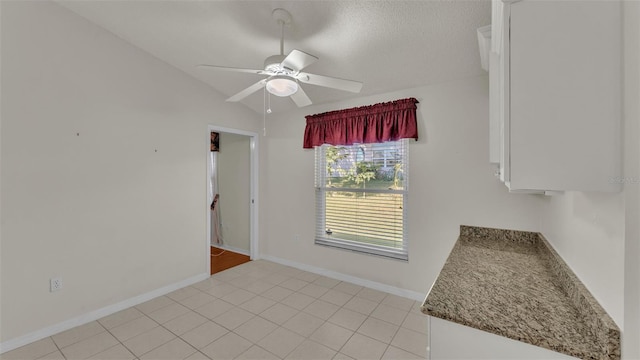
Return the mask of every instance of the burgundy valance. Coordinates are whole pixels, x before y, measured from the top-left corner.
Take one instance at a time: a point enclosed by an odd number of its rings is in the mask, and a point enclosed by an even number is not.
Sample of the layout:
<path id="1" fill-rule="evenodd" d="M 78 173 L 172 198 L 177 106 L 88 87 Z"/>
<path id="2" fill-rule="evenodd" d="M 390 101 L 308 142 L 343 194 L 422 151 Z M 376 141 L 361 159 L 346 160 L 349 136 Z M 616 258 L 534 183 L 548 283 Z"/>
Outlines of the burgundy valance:
<path id="1" fill-rule="evenodd" d="M 409 98 L 388 102 L 354 108 L 334 111 L 313 115 L 306 116 L 306 125 L 303 148 L 310 148 L 324 144 L 337 145 L 351 145 L 355 143 L 377 143 L 408 138 L 418 139 L 416 111 L 418 101 L 414 98 Z"/>

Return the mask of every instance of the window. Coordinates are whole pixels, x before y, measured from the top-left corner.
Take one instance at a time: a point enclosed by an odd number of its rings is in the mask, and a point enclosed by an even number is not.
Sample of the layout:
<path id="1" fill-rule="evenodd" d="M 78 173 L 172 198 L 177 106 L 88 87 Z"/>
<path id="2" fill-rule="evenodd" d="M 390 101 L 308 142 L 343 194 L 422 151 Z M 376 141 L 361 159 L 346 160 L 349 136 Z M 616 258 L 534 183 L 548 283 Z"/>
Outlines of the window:
<path id="1" fill-rule="evenodd" d="M 342 146 L 323 145 L 316 147 L 315 153 L 316 165 L 315 179 L 316 195 L 316 244 L 330 246 L 404 260 L 408 260 L 406 219 L 408 186 L 408 139 L 391 142 Z"/>

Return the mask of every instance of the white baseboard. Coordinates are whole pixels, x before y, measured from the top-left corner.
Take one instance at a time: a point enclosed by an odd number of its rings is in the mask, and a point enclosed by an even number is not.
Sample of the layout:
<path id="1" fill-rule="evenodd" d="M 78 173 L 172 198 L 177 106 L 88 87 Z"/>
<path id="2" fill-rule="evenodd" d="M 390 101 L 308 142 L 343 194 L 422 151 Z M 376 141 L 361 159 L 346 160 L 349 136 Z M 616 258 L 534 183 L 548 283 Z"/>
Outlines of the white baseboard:
<path id="1" fill-rule="evenodd" d="M 96 310 L 61 322 L 7 341 L 0 343 L 0 354 L 20 347 L 67 330 L 93 321 L 158 297 L 187 286 L 197 283 L 210 277 L 209 273 L 203 273 L 163 287 Z"/>
<path id="2" fill-rule="evenodd" d="M 248 256 L 250 256 L 250 254 L 248 250 L 246 250 L 230 246 L 223 244 L 212 244 L 211 246 L 219 249 L 231 251 L 237 253 Z"/>
<path id="3" fill-rule="evenodd" d="M 272 256 L 263 254 L 260 258 L 269 261 L 296 268 L 302 270 L 347 282 L 396 295 L 418 301 L 424 301 L 426 294 L 410 290 L 404 289 L 381 283 L 341 273 L 326 269 Z"/>

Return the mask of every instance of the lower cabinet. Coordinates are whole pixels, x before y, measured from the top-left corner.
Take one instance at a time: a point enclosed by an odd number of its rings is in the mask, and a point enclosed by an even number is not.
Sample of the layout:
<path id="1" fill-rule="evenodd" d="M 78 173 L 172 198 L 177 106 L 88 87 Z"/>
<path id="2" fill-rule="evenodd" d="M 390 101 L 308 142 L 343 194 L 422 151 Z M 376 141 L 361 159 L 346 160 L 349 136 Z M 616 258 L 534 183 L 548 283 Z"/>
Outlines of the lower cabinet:
<path id="1" fill-rule="evenodd" d="M 567 355 L 483 331 L 442 319 L 429 316 L 429 338 L 427 351 L 428 359 L 436 360 L 441 359 L 512 359 L 543 359 L 547 360 L 566 359 L 576 359 Z"/>

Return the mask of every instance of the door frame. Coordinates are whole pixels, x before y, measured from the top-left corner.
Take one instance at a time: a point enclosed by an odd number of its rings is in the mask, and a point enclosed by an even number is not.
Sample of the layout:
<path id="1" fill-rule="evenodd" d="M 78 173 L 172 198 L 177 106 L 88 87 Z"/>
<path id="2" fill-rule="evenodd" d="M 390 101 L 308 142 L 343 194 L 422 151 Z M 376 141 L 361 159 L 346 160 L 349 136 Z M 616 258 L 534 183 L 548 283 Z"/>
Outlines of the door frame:
<path id="1" fill-rule="evenodd" d="M 249 206 L 250 244 L 249 254 L 251 260 L 257 260 L 259 252 L 258 249 L 258 189 L 258 161 L 259 137 L 257 133 L 248 131 L 211 125 L 208 125 L 208 130 L 206 136 L 206 149 L 207 153 L 206 160 L 207 165 L 206 194 L 207 200 L 210 189 L 211 163 L 209 160 L 210 146 L 210 132 L 228 133 L 245 136 L 249 137 L 250 151 L 249 161 L 250 163 L 250 174 L 249 195 L 250 201 Z M 211 261 L 211 223 L 210 204 L 206 204 L 207 223 L 206 252 L 206 257 L 207 271 L 210 271 Z"/>

